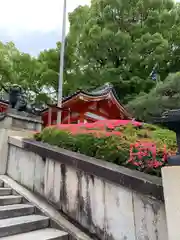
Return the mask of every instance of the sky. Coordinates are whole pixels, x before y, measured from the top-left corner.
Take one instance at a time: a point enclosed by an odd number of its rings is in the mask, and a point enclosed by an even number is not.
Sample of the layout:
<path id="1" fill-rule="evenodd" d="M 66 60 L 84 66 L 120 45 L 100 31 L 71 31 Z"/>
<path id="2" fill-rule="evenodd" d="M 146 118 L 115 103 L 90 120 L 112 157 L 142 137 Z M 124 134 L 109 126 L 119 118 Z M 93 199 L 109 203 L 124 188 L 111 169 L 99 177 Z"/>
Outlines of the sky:
<path id="1" fill-rule="evenodd" d="M 45 49 L 51 48 L 56 46 L 56 42 L 61 40 L 62 11 L 63 9 L 63 0 L 1 0 L 0 29 L 0 41 L 4 42 L 13 41 L 20 50 L 24 52 L 27 52 L 33 55 L 37 55 L 41 51 Z M 80 5 L 90 4 L 90 0 L 67 0 L 67 12 L 71 12 Z M 67 32 L 68 30 L 68 23 L 67 25 Z"/>
<path id="2" fill-rule="evenodd" d="M 0 41 L 6 42 L 11 41 L 15 42 L 16 46 L 22 51 L 27 52 L 33 55 L 37 55 L 41 50 L 50 48 L 55 47 L 57 41 L 60 41 L 62 20 L 63 0 L 1 0 L 0 28 Z M 67 0 L 67 12 L 71 12 L 80 5 L 90 4 L 90 0 Z M 68 29 L 68 24 L 67 25 L 67 31 Z"/>

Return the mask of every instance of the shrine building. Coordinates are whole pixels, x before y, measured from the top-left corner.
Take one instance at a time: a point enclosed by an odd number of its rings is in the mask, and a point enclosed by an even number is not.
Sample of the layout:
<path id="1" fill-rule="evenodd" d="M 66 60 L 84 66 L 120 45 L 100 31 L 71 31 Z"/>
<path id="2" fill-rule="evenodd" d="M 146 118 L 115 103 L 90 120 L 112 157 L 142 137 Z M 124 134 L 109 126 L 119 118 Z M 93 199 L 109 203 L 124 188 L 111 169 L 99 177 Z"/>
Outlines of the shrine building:
<path id="1" fill-rule="evenodd" d="M 119 119 L 119 120 L 132 119 L 131 115 L 127 111 L 120 102 L 117 96 L 116 92 L 114 88 L 111 84 L 107 83 L 101 87 L 94 90 L 90 92 L 80 90 L 69 96 L 64 98 L 62 102 L 62 107 L 60 110 L 56 105 L 52 105 L 42 111 L 42 120 L 45 126 L 52 125 L 56 124 L 58 111 L 62 111 L 62 124 L 74 124 L 79 123 L 94 122 L 98 120 Z"/>

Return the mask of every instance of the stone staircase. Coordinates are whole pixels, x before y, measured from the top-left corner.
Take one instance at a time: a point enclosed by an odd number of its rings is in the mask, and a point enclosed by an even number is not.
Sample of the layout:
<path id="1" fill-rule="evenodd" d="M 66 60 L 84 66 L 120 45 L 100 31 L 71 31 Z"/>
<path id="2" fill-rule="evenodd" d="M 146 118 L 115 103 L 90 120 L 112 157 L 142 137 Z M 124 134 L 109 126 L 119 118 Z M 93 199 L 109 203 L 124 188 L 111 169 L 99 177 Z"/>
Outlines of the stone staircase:
<path id="1" fill-rule="evenodd" d="M 28 240 L 32 239 L 45 240 L 68 240 L 69 238 L 67 233 L 57 229 L 51 228 L 50 219 L 46 216 L 40 213 L 35 206 L 28 202 L 21 196 L 16 194 L 11 188 L 4 186 L 3 181 L 0 185 L 0 239 L 5 240 L 20 240 L 24 239 Z"/>

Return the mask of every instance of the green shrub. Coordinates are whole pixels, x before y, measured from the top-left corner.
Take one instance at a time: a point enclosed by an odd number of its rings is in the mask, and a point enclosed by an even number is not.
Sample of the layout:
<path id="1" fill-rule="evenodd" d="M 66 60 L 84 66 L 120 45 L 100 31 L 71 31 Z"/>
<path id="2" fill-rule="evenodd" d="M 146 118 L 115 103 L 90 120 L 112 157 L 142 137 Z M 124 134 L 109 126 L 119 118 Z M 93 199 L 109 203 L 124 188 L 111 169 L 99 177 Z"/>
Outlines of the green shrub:
<path id="1" fill-rule="evenodd" d="M 39 141 L 45 142 L 56 146 L 83 154 L 110 162 L 155 175 L 160 176 L 160 171 L 161 167 L 165 165 L 164 159 L 164 155 L 165 147 L 166 145 L 166 150 L 170 153 L 175 153 L 177 147 L 176 142 L 176 137 L 174 132 L 152 125 L 148 124 L 144 124 L 140 127 L 136 127 L 130 124 L 125 126 L 120 126 L 110 130 L 109 129 L 103 130 L 102 129 L 102 134 L 96 134 L 101 132 L 100 130 L 91 129 L 94 131 L 87 130 L 83 133 L 72 133 L 72 132 L 59 129 L 56 127 L 48 127 L 44 129 L 41 133 L 35 134 L 35 139 Z M 135 153 L 139 151 L 137 146 L 140 145 L 144 146 L 144 150 L 140 150 L 142 156 L 136 155 L 132 157 L 130 153 L 133 145 L 133 152 Z M 153 145 L 157 146 L 156 147 L 156 158 L 152 161 L 153 152 L 154 150 Z M 115 135 L 118 131 L 122 134 Z M 115 134 L 113 136 L 113 130 Z M 145 153 L 146 151 L 146 155 L 142 155 Z M 112 134 L 110 133 L 112 130 Z"/>
<path id="2" fill-rule="evenodd" d="M 75 136 L 73 136 L 75 144 L 76 152 L 78 152 L 87 155 L 91 157 L 95 157 L 96 155 L 96 153 L 99 147 L 103 145 L 104 141 L 104 139 L 98 138 L 91 134 L 78 134 Z"/>
<path id="3" fill-rule="evenodd" d="M 167 129 L 163 129 L 159 128 L 155 131 L 152 131 L 151 133 L 151 137 L 156 143 L 158 147 L 166 145 L 168 151 L 174 151 L 172 152 L 176 151 L 177 147 L 176 137 L 175 133 Z"/>
<path id="4" fill-rule="evenodd" d="M 34 137 L 36 141 L 41 141 L 42 139 L 42 133 L 36 133 L 35 132 Z"/>
<path id="5" fill-rule="evenodd" d="M 49 128 L 45 128 L 42 132 L 42 136 L 41 138 L 42 142 L 45 142 L 50 144 L 53 145 L 63 148 L 68 149 L 74 151 L 76 150 L 75 145 L 75 140 L 73 136 L 67 131 L 63 131 L 55 128 L 56 127 L 47 127 Z"/>
<path id="6" fill-rule="evenodd" d="M 100 144 L 97 151 L 95 157 L 97 158 L 121 165 L 126 162 L 129 156 L 129 143 L 123 138 L 122 138 L 115 136 L 111 136 L 109 137 L 103 138 L 103 141 L 101 145 Z"/>

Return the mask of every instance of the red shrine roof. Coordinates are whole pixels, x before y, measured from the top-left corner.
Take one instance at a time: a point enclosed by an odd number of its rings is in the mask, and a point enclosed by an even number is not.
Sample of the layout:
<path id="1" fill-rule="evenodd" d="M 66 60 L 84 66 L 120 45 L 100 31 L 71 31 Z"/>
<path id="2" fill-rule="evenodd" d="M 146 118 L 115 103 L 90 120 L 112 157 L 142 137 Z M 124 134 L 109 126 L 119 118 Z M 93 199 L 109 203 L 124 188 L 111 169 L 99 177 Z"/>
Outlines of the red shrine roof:
<path id="1" fill-rule="evenodd" d="M 63 108 L 64 108 L 67 103 L 71 100 L 76 98 L 76 99 L 78 98 L 85 101 L 98 101 L 106 99 L 110 99 L 109 98 L 113 100 L 118 108 L 127 116 L 130 118 L 131 118 L 131 116 L 123 106 L 120 102 L 120 101 L 114 88 L 112 84 L 108 83 L 107 83 L 102 86 L 93 90 L 94 91 L 89 91 L 79 90 L 72 94 L 66 97 L 64 97 L 62 102 Z M 50 107 L 56 107 L 57 105 L 56 103 L 55 105 L 51 105 Z M 49 109 L 47 108 L 42 111 L 43 113 Z"/>

